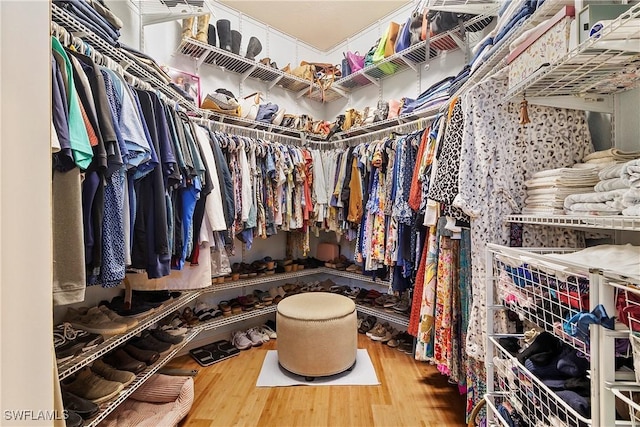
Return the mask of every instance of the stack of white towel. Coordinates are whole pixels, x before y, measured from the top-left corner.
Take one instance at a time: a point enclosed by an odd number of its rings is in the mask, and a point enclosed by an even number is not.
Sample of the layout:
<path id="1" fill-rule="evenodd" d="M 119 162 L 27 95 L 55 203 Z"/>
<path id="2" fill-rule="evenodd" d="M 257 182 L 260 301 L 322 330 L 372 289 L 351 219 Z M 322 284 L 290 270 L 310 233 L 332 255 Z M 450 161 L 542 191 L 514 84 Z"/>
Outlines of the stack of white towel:
<path id="1" fill-rule="evenodd" d="M 576 167 L 572 168 L 563 168 L 541 171 L 534 174 L 531 179 L 526 181 L 527 195 L 522 213 L 526 215 L 532 215 L 539 214 L 546 215 L 563 214 L 564 201 L 567 196 L 578 193 L 583 193 L 593 191 L 594 185 L 598 183 L 598 169 L 593 167 Z"/>
<path id="2" fill-rule="evenodd" d="M 594 191 L 583 194 L 574 194 L 566 197 L 564 201 L 565 212 L 569 215 L 611 215 L 640 216 L 640 157 L 622 163 L 602 163 L 606 166 L 601 169 L 598 175 L 600 181 L 594 186 Z M 639 157 L 640 153 L 629 153 Z M 614 160 L 619 161 L 623 159 L 619 157 Z"/>

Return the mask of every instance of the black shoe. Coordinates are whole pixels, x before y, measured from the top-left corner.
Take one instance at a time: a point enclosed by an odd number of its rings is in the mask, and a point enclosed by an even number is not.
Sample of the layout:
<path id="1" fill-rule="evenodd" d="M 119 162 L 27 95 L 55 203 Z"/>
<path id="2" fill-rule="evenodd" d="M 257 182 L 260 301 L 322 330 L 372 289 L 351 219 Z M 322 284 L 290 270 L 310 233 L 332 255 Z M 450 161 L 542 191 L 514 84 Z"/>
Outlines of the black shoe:
<path id="1" fill-rule="evenodd" d="M 217 44 L 217 39 L 216 28 L 213 24 L 209 24 L 208 31 L 208 44 L 209 44 L 215 47 Z"/>
<path id="2" fill-rule="evenodd" d="M 158 352 L 150 350 L 145 350 L 137 347 L 131 344 L 127 344 L 122 349 L 130 356 L 135 359 L 145 363 L 147 365 L 151 365 L 159 359 L 160 355 Z"/>
<path id="3" fill-rule="evenodd" d="M 160 341 L 155 338 L 147 331 L 143 332 L 141 337 L 135 337 L 130 340 L 129 344 L 133 345 L 141 349 L 146 350 L 150 350 L 155 351 L 159 353 L 163 353 L 170 350 L 173 346 L 169 343 Z"/>
<path id="4" fill-rule="evenodd" d="M 120 348 L 107 355 L 103 358 L 104 362 L 115 368 L 119 370 L 123 370 L 138 374 L 146 369 L 147 366 L 146 363 L 136 359 L 132 357 L 126 352 Z"/>
<path id="5" fill-rule="evenodd" d="M 231 36 L 230 21 L 225 19 L 221 19 L 216 22 L 219 43 L 218 46 L 222 49 L 231 52 Z"/>
<path id="6" fill-rule="evenodd" d="M 80 397 L 72 393 L 62 390 L 62 396 L 64 407 L 67 411 L 71 411 L 75 413 L 82 418 L 88 419 L 92 417 L 97 414 L 99 410 L 99 406 L 93 402 L 89 400 Z M 67 425 L 71 425 L 67 421 Z"/>
<path id="7" fill-rule="evenodd" d="M 153 305 L 158 304 L 158 306 L 166 301 L 171 300 L 172 296 L 170 292 L 165 290 L 161 291 L 143 291 L 133 290 L 132 295 L 132 300 L 138 300 L 148 304 Z"/>
<path id="8" fill-rule="evenodd" d="M 82 427 L 84 423 L 83 418 L 77 413 L 71 410 L 67 410 L 66 413 L 66 418 L 64 421 L 66 425 L 66 427 Z"/>
<path id="9" fill-rule="evenodd" d="M 255 60 L 256 56 L 260 54 L 262 50 L 262 46 L 260 42 L 256 37 L 252 36 L 251 36 L 248 43 L 245 56 L 246 58 L 251 60 Z"/>
<path id="10" fill-rule="evenodd" d="M 239 55 L 242 37 L 241 33 L 235 30 L 231 30 L 231 52 L 237 55 Z"/>
<path id="11" fill-rule="evenodd" d="M 163 330 L 159 329 L 150 329 L 149 332 L 153 337 L 160 341 L 165 342 L 171 344 L 178 344 L 183 341 L 184 337 L 179 335 L 172 335 Z"/>
<path id="12" fill-rule="evenodd" d="M 57 361 L 60 362 L 70 359 L 83 351 L 93 348 L 104 341 L 101 335 L 90 333 L 80 329 L 75 329 L 68 323 L 64 323 L 55 327 L 53 332 L 54 336 L 54 345 Z"/>
<path id="13" fill-rule="evenodd" d="M 112 299 L 110 303 L 104 301 L 99 304 L 104 305 L 119 315 L 124 317 L 131 316 L 137 316 L 152 312 L 155 308 L 160 306 L 162 303 L 148 303 L 134 298 L 131 302 L 131 306 L 129 309 L 125 308 L 124 296 L 117 296 Z"/>

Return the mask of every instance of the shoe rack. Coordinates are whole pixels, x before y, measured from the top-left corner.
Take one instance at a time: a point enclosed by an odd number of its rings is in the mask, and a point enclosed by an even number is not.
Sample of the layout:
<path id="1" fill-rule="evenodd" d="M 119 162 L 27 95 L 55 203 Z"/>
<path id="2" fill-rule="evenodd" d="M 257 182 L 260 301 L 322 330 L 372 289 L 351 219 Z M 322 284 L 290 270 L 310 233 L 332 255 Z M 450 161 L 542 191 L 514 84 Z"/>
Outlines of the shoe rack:
<path id="1" fill-rule="evenodd" d="M 361 274 L 324 267 L 293 272 L 276 274 L 210 285 L 210 287 L 195 291 L 183 291 L 181 296 L 164 304 L 152 313 L 141 319 L 138 325 L 125 333 L 110 337 L 93 349 L 58 365 L 58 380 L 62 381 L 109 352 L 122 345 L 132 337 L 147 329 L 175 311 L 179 311 L 203 295 L 235 289 L 240 289 L 301 279 L 318 277 L 334 279 L 354 286 L 364 284 L 374 285 L 386 289 L 389 285 L 389 281 L 370 278 Z M 218 317 L 191 327 L 180 344 L 174 346 L 170 352 L 137 376 L 133 383 L 126 388 L 114 399 L 100 405 L 100 411 L 97 416 L 87 421 L 86 426 L 96 426 L 111 412 L 150 377 L 182 350 L 202 332 L 215 330 L 223 327 L 242 323 L 254 318 L 275 313 L 278 305 L 274 304 L 269 306 L 225 317 Z M 382 309 L 356 303 L 357 311 L 406 328 L 409 322 L 408 316 L 387 312 Z"/>

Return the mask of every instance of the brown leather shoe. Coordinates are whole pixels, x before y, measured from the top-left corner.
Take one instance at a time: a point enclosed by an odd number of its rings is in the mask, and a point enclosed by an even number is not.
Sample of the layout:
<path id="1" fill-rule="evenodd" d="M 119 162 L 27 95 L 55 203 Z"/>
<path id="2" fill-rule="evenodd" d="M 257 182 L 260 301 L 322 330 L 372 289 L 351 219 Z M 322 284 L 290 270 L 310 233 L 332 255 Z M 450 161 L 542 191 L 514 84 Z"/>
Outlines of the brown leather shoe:
<path id="1" fill-rule="evenodd" d="M 143 362 L 132 357 L 126 352 L 123 349 L 119 348 L 114 351 L 110 353 L 103 358 L 106 363 L 119 370 L 123 370 L 131 372 L 138 374 L 146 369 L 146 364 Z"/>
<path id="2" fill-rule="evenodd" d="M 131 344 L 128 344 L 123 347 L 124 351 L 128 353 L 132 357 L 149 365 L 153 364 L 159 359 L 160 355 L 158 352 L 151 350 L 147 350 L 141 349 Z"/>

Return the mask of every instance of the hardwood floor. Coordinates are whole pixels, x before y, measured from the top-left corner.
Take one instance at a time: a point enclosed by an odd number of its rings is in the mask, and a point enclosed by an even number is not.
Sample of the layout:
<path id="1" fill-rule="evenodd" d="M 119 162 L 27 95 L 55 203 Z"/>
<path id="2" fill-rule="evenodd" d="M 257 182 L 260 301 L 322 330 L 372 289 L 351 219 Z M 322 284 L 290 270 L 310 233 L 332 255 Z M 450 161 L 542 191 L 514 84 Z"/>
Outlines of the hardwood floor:
<path id="1" fill-rule="evenodd" d="M 260 347 L 244 351 L 240 355 L 207 367 L 201 367 L 188 355 L 174 359 L 166 366 L 175 368 L 198 369 L 199 373 L 195 378 L 195 402 L 187 418 L 180 423 L 180 427 L 249 426 L 350 426 L 390 426 L 464 426 L 465 398 L 431 365 L 414 361 L 412 357 L 380 343 L 374 342 L 360 334 L 358 347 L 367 349 L 381 385 L 375 386 L 312 386 L 257 388 L 255 384 L 267 350 L 276 349 L 277 341 L 272 341 Z"/>

